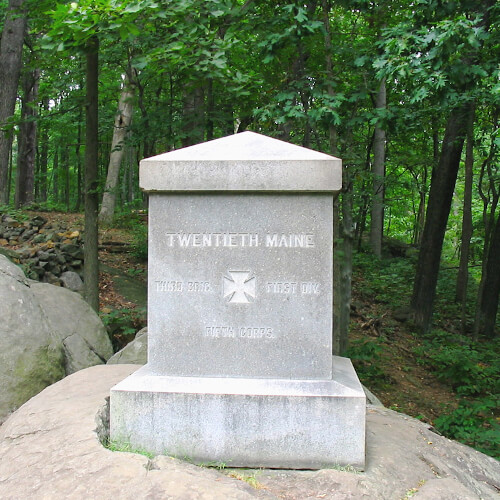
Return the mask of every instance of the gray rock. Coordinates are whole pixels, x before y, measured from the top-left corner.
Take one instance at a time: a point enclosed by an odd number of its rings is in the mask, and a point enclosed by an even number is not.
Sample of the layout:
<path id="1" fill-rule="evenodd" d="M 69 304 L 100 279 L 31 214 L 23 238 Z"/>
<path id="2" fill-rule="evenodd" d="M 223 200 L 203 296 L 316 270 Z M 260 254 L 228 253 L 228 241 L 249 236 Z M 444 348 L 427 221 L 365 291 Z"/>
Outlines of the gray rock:
<path id="1" fill-rule="evenodd" d="M 14 260 L 18 260 L 21 258 L 20 257 L 19 253 L 14 250 L 0 246 L 0 255 L 2 255 L 7 257 L 10 259 Z"/>
<path id="2" fill-rule="evenodd" d="M 49 387 L 25 404 L 0 427 L 0 499 L 48 498 L 83 499 L 89 498 L 134 500 L 151 499 L 204 500 L 265 498 L 297 500 L 320 498 L 331 500 L 342 499 L 397 500 L 407 498 L 440 500 L 497 499 L 498 491 L 495 487 L 500 482 L 500 464 L 495 460 L 470 448 L 435 434 L 422 422 L 387 409 L 367 407 L 367 470 L 359 474 L 345 468 L 335 468 L 316 471 L 264 470 L 211 470 L 165 456 L 159 456 L 151 459 L 143 455 L 125 452 L 112 452 L 101 445 L 96 430 L 105 426 L 101 419 L 96 423 L 96 415 L 104 415 L 103 405 L 111 387 L 138 367 L 129 365 L 94 366 L 80 371 Z M 252 488 L 238 477 L 253 482 L 259 489 Z"/>
<path id="3" fill-rule="evenodd" d="M 363 390 L 364 390 L 366 396 L 366 400 L 367 404 L 370 404 L 374 406 L 380 407 L 384 407 L 383 403 L 370 391 L 367 387 L 363 386 Z"/>
<path id="4" fill-rule="evenodd" d="M 133 341 L 128 344 L 121 350 L 116 353 L 108 360 L 107 364 L 137 364 L 144 365 L 147 361 L 147 340 L 148 342 L 147 328 L 142 328 L 136 335 Z"/>
<path id="5" fill-rule="evenodd" d="M 67 271 L 62 273 L 60 277 L 64 287 L 76 292 L 83 290 L 83 282 L 78 274 L 72 271 Z"/>
<path id="6" fill-rule="evenodd" d="M 61 287 L 55 287 L 46 283 L 35 283 L 31 283 L 31 289 L 43 310 L 51 327 L 52 334 L 64 347 L 65 356 L 66 374 L 97 364 L 105 363 L 113 353 L 111 343 L 104 326 L 98 316 L 80 295 Z"/>
<path id="7" fill-rule="evenodd" d="M 60 250 L 64 253 L 70 256 L 74 259 L 83 259 L 83 250 L 79 245 L 71 243 L 66 243 L 61 245 Z"/>
<path id="8" fill-rule="evenodd" d="M 71 291 L 43 283 L 38 283 L 26 279 L 22 270 L 0 254 L 0 316 L 2 320 L 0 328 L 0 415 L 0 422 L 9 413 L 49 385 L 78 369 L 105 362 L 112 354 L 111 343 L 99 318 L 79 295 Z"/>
<path id="9" fill-rule="evenodd" d="M 96 427 L 95 417 L 112 385 L 133 371 L 136 366 L 116 365 L 81 371 L 48 388 L 25 405 L 0 427 L 0 499 L 48 498 L 81 499 L 105 499 L 136 500 L 142 498 L 159 499 L 230 499 L 241 500 L 255 498 L 254 490 L 244 482 L 224 476 L 215 470 L 203 469 L 165 456 L 152 460 L 143 455 L 121 452 L 112 452 L 102 446 L 95 431 Z M 275 498 L 265 493 L 261 498 Z"/>

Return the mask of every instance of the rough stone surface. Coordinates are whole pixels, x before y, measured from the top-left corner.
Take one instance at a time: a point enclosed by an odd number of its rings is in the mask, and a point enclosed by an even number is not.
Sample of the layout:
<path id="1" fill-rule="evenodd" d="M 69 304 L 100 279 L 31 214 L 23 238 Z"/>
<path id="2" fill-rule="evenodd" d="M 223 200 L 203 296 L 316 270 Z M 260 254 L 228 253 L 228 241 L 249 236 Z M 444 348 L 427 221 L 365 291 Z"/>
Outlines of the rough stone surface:
<path id="1" fill-rule="evenodd" d="M 355 473 L 347 470 L 327 469 L 316 471 L 265 470 L 207 470 L 182 461 L 162 456 L 151 460 L 142 455 L 109 451 L 100 445 L 96 432 L 96 415 L 103 406 L 111 387 L 138 367 L 127 365 L 93 366 L 74 374 L 49 387 L 20 408 L 0 428 L 0 498 L 10 500 L 32 498 L 105 499 L 173 499 L 184 500 L 268 498 L 289 500 L 332 499 L 400 500 L 404 498 L 443 500 L 497 499 L 500 486 L 500 464 L 495 460 L 467 447 L 433 433 L 425 423 L 387 409 L 367 407 L 367 466 L 365 472 Z M 257 485 L 260 489 L 251 488 L 247 483 L 227 475 L 241 478 Z"/>
<path id="2" fill-rule="evenodd" d="M 48 284 L 32 282 L 31 289 L 43 310 L 51 328 L 52 335 L 63 346 L 65 357 L 65 372 L 69 374 L 84 368 L 103 363 L 113 355 L 112 345 L 102 322 L 85 300 L 79 295 L 65 288 L 55 287 Z"/>
<path id="3" fill-rule="evenodd" d="M 72 271 L 66 271 L 61 274 L 60 278 L 62 282 L 64 287 L 69 289 L 73 291 L 81 291 L 84 285 L 82 280 L 78 274 Z"/>
<path id="4" fill-rule="evenodd" d="M 195 463 L 214 461 L 237 467 L 318 468 L 336 465 L 348 465 L 363 469 L 365 460 L 365 394 L 348 358 L 333 357 L 334 372 L 331 380 L 304 380 L 186 377 L 158 376 L 151 372 L 148 366 L 142 368 L 116 386 L 112 388 L 110 414 L 112 440 L 157 453 L 167 452 L 176 456 L 188 457 Z"/>
<path id="5" fill-rule="evenodd" d="M 29 278 L 40 281 L 66 286 L 65 282 L 61 281 L 61 274 L 67 271 L 77 274 L 83 274 L 83 254 L 81 233 L 56 223 L 48 223 L 44 217 L 36 216 L 26 221 L 19 221 L 7 214 L 2 214 L 0 218 L 0 254 L 6 255 L 10 260 L 23 265 Z M 16 250 L 4 246 L 15 246 Z M 72 280 L 72 287 L 76 282 Z"/>
<path id="6" fill-rule="evenodd" d="M 107 362 L 107 364 L 135 364 L 144 365 L 147 361 L 147 347 L 148 341 L 147 328 L 142 328 L 136 335 L 133 341 L 128 344 L 122 349 L 113 355 Z"/>
<path id="7" fill-rule="evenodd" d="M 258 134 L 247 131 L 242 133 L 222 138 L 141 160 L 140 179 L 140 187 L 149 192 L 168 191 L 172 192 L 181 191 L 312 191 L 335 192 L 340 190 L 342 181 L 341 160 L 328 155 Z"/>
<path id="8" fill-rule="evenodd" d="M 103 362 L 112 355 L 111 343 L 100 320 L 78 294 L 62 288 L 43 283 L 39 283 L 26 279 L 21 269 L 4 257 L 0 256 L 0 346 L 0 419 L 46 387 L 73 371 Z"/>
<path id="9" fill-rule="evenodd" d="M 253 499 L 253 491 L 246 483 L 228 478 L 213 470 L 204 469 L 163 456 L 153 460 L 145 456 L 136 454 L 110 451 L 102 446 L 96 434 L 96 414 L 103 404 L 111 386 L 134 370 L 137 366 L 123 365 L 95 367 L 78 372 L 51 386 L 25 404 L 0 427 L 0 498 L 5 500 L 34 498 L 57 499 L 168 499 L 172 498 L 193 499 Z"/>

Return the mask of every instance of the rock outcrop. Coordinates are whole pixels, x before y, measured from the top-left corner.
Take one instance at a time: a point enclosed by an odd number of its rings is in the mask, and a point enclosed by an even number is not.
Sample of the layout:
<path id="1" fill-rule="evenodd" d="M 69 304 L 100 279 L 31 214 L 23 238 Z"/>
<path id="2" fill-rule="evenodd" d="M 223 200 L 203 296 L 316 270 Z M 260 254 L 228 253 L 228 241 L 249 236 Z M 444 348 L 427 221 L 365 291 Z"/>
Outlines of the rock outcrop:
<path id="1" fill-rule="evenodd" d="M 107 364 L 135 364 L 144 365 L 147 361 L 147 341 L 148 343 L 147 327 L 146 327 L 137 332 L 134 340 L 127 344 L 124 348 L 117 352 L 108 360 Z"/>
<path id="2" fill-rule="evenodd" d="M 12 500 L 31 498 L 100 499 L 140 500 L 145 499 L 289 499 L 342 499 L 399 500 L 405 497 L 420 500 L 448 500 L 496 499 L 500 490 L 500 463 L 488 456 L 436 434 L 424 423 L 388 409 L 367 406 L 367 456 L 366 471 L 360 472 L 333 468 L 316 471 L 207 469 L 167 456 L 148 457 L 140 454 L 111 451 L 101 444 L 97 431 L 104 433 L 106 399 L 112 386 L 137 369 L 137 365 L 107 365 L 92 367 L 78 372 L 47 388 L 16 411 L 0 428 L 0 498 Z"/>
<path id="3" fill-rule="evenodd" d="M 100 319 L 79 294 L 63 288 L 27 279 L 21 269 L 0 254 L 0 317 L 2 321 L 0 327 L 0 415 L 0 422 L 9 413 L 49 385 L 69 374 L 86 367 L 104 363 L 113 354 L 110 340 Z"/>

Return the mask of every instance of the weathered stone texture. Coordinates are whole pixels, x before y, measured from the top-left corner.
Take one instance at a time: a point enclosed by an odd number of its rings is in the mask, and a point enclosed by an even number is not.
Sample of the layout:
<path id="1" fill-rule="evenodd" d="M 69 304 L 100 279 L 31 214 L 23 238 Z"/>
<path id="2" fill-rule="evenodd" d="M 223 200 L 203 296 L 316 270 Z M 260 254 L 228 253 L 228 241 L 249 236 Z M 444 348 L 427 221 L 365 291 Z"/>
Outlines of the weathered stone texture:
<path id="1" fill-rule="evenodd" d="M 23 403 L 46 387 L 68 374 L 80 369 L 105 362 L 112 354 L 112 346 L 100 319 L 79 295 L 66 289 L 26 279 L 21 269 L 0 254 L 0 317 L 2 321 L 0 327 L 0 414 L 0 420 Z"/>

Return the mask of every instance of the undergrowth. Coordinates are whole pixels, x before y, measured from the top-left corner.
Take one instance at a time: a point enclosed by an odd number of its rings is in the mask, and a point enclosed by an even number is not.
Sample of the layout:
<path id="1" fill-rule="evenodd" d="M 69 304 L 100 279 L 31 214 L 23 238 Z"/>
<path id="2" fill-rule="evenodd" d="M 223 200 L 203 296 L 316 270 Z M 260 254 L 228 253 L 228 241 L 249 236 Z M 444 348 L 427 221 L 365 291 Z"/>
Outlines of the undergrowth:
<path id="1" fill-rule="evenodd" d="M 471 336 L 461 334 L 460 321 L 460 308 L 454 299 L 456 270 L 447 263 L 440 274 L 435 305 L 434 328 L 430 334 L 422 336 L 415 332 L 411 319 L 397 327 L 407 332 L 409 340 L 414 339 L 413 352 L 406 353 L 408 365 L 416 363 L 426 369 L 440 382 L 449 388 L 454 398 L 432 422 L 435 428 L 445 436 L 460 441 L 496 458 L 500 458 L 500 355 L 500 338 L 474 341 Z M 377 309 L 390 317 L 395 311 L 409 305 L 414 277 L 414 261 L 408 258 L 376 259 L 371 255 L 360 253 L 354 257 L 355 277 L 353 284 L 357 296 L 367 304 L 374 304 Z M 346 353 L 353 361 L 361 380 L 369 387 L 380 390 L 391 383 L 384 370 L 390 356 L 389 352 L 394 326 L 390 321 L 382 321 L 377 336 L 358 328 L 358 338 L 350 341 L 350 347 Z M 471 280 L 469 291 L 469 308 L 472 309 L 477 288 L 477 281 Z M 400 367 L 403 372 L 407 370 L 404 365 Z M 472 323 L 472 316 L 467 319 Z"/>
<path id="2" fill-rule="evenodd" d="M 489 341 L 475 342 L 463 335 L 437 330 L 415 349 L 418 362 L 432 370 L 438 379 L 450 385 L 456 393 L 458 405 L 456 409 L 446 412 L 435 420 L 434 425 L 437 430 L 448 437 L 458 440 L 488 454 L 500 458 L 500 364 L 497 359 L 500 352 L 500 343 L 499 339 Z"/>

